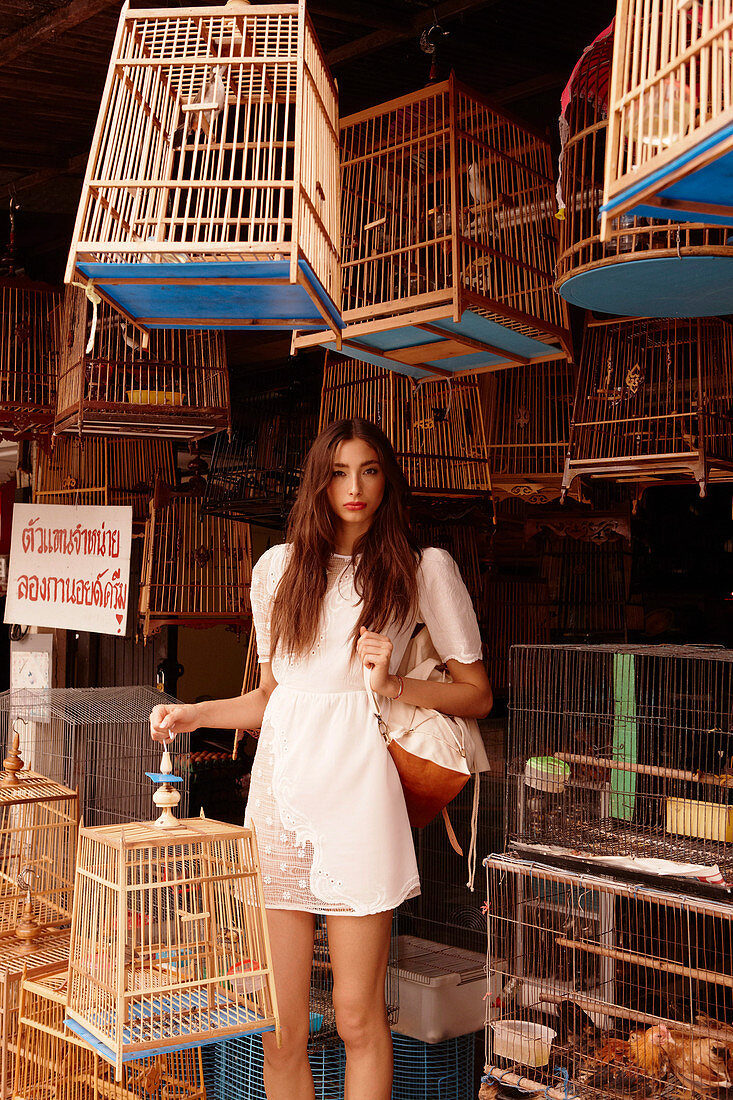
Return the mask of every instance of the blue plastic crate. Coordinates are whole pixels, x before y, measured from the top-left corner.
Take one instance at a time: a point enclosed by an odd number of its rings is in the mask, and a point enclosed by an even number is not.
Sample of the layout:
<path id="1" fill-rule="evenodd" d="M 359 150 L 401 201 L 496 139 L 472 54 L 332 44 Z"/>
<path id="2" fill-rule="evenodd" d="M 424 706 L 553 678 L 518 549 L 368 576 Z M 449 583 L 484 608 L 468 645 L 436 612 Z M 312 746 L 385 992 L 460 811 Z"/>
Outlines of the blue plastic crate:
<path id="1" fill-rule="evenodd" d="M 213 1066 L 205 1069 L 207 1100 L 267 1100 L 263 1082 L 263 1067 L 264 1059 L 261 1036 L 253 1035 L 224 1041 L 213 1048 Z M 316 1051 L 309 1051 L 309 1059 L 314 1080 L 316 1100 L 342 1100 L 344 1091 L 345 1055 L 343 1044 L 339 1043 Z"/>
<path id="2" fill-rule="evenodd" d="M 394 1074 L 392 1100 L 465 1100 L 474 1096 L 478 1090 L 475 1081 L 475 1034 L 466 1035 L 431 1044 L 393 1033 L 394 1055 Z"/>

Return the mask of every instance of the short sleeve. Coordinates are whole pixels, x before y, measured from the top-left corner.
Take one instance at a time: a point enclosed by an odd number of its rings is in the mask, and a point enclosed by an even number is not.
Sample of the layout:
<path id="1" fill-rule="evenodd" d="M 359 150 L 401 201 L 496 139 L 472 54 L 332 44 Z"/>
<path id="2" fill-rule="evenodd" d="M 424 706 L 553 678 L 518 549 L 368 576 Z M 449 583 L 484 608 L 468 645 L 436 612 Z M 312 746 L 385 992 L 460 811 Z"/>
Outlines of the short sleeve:
<path id="1" fill-rule="evenodd" d="M 270 620 L 273 600 L 285 563 L 285 544 L 277 544 L 264 553 L 254 566 L 252 572 L 250 599 L 258 653 L 258 660 L 260 664 L 269 662 L 271 658 L 270 649 Z"/>
<path id="2" fill-rule="evenodd" d="M 455 660 L 465 664 L 470 664 L 482 658 L 482 643 L 474 607 L 456 563 L 449 553 L 439 548 L 431 547 L 424 551 L 418 576 L 419 602 L 418 619 L 427 626 L 434 646 L 442 661 Z"/>

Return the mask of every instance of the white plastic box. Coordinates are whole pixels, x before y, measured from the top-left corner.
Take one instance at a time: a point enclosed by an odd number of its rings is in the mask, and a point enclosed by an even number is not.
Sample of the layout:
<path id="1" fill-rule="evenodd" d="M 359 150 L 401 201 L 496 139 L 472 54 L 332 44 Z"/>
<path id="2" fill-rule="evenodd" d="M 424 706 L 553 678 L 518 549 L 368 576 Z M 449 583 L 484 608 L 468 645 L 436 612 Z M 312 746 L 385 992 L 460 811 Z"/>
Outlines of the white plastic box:
<path id="1" fill-rule="evenodd" d="M 466 950 L 411 936 L 398 936 L 396 970 L 399 981 L 399 1019 L 392 1029 L 398 1033 L 431 1044 L 473 1032 L 484 1027 L 486 1007 L 486 960 L 483 954 Z M 493 1003 L 501 993 L 503 963 L 492 960 L 497 972 L 493 978 L 489 1001 Z"/>

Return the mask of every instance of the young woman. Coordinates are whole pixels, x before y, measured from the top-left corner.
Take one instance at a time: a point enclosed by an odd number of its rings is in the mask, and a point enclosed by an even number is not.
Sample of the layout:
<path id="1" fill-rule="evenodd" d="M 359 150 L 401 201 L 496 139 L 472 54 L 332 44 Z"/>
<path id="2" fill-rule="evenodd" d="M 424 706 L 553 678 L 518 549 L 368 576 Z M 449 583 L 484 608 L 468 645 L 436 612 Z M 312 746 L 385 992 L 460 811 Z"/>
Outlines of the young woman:
<path id="1" fill-rule="evenodd" d="M 468 718 L 487 715 L 493 698 L 481 658 L 481 641 L 471 601 L 452 557 L 435 547 L 421 551 L 407 528 L 404 509 L 408 486 L 385 434 L 364 419 L 336 421 L 318 437 L 307 458 L 286 542 L 267 550 L 253 569 L 251 599 L 261 670 L 261 687 L 245 696 L 190 705 L 158 705 L 151 714 L 152 735 L 160 741 L 199 727 L 261 728 L 245 819 L 256 827 L 263 877 L 283 1038 L 280 1050 L 271 1035 L 263 1035 L 267 1100 L 313 1100 L 314 1090 L 306 1052 L 309 1026 L 309 990 L 316 913 L 327 915 L 336 1022 L 347 1051 L 345 1100 L 390 1100 L 393 1061 L 384 995 L 393 908 L 420 891 L 410 827 L 398 775 L 377 726 L 364 689 L 362 666 L 370 668 L 371 686 L 378 694 Z M 437 683 L 401 678 L 395 674 L 417 622 L 424 622 L 454 682 Z"/>

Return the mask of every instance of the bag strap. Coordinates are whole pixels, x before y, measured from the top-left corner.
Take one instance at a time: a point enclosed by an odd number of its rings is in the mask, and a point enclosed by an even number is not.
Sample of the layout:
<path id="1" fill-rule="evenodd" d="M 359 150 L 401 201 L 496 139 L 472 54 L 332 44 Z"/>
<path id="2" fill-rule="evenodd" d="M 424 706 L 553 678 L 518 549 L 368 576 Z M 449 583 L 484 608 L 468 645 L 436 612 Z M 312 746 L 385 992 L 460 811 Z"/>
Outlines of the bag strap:
<path id="1" fill-rule="evenodd" d="M 449 842 L 456 853 L 461 857 L 463 857 L 463 851 L 459 843 L 452 825 L 448 812 L 447 807 L 442 808 L 442 814 Z"/>

